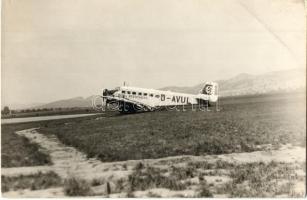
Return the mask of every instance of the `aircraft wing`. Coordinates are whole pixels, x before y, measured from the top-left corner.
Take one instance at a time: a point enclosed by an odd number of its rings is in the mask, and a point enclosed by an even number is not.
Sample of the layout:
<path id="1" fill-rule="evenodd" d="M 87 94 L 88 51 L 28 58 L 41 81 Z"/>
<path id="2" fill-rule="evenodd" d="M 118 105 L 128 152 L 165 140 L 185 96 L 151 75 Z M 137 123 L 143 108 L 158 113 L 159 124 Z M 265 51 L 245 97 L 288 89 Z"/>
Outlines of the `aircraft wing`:
<path id="1" fill-rule="evenodd" d="M 128 103 L 136 106 L 140 109 L 146 111 L 152 111 L 156 108 L 147 104 L 142 103 L 137 101 L 133 101 L 133 100 L 122 97 L 108 96 L 102 96 L 103 99 L 105 99 L 110 102 L 115 102 Z"/>

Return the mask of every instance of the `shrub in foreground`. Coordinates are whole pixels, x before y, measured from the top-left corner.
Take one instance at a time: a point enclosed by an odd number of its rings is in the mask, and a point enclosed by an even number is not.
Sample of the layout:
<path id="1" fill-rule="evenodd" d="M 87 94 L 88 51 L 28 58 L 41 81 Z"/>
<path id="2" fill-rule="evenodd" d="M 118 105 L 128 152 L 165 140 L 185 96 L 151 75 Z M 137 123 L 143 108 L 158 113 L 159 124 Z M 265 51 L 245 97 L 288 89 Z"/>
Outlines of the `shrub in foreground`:
<path id="1" fill-rule="evenodd" d="M 153 188 L 167 188 L 173 190 L 182 190 L 186 188 L 186 185 L 182 183 L 175 177 L 167 177 L 161 174 L 161 173 L 160 169 L 149 167 L 142 170 L 137 170 L 132 174 L 128 177 L 128 181 L 130 188 L 131 191 L 144 190 L 150 189 Z"/>
<path id="2" fill-rule="evenodd" d="M 91 191 L 90 184 L 84 180 L 75 178 L 69 178 L 64 181 L 64 191 L 65 195 L 70 196 L 90 196 L 92 192 Z"/>

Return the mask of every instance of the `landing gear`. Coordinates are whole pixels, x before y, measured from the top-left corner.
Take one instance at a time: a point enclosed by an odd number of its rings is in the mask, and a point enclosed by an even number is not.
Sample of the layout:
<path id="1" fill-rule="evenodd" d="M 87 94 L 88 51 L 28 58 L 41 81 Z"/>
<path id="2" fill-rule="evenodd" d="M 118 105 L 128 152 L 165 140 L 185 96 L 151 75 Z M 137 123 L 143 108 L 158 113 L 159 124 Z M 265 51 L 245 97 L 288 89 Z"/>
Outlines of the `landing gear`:
<path id="1" fill-rule="evenodd" d="M 136 113 L 137 110 L 135 109 L 133 104 L 124 102 L 120 102 L 119 108 L 119 112 L 122 114 L 129 114 Z"/>
<path id="2" fill-rule="evenodd" d="M 207 100 L 198 99 L 198 105 L 201 107 L 211 107 L 211 103 Z"/>

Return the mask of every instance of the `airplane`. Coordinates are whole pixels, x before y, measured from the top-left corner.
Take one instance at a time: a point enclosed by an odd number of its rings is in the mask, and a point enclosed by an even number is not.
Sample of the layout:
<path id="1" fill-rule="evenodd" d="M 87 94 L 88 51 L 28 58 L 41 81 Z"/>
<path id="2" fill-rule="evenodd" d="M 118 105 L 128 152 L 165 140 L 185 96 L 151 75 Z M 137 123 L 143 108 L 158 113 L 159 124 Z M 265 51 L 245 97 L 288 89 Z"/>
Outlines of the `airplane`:
<path id="1" fill-rule="evenodd" d="M 116 108 L 120 113 L 125 114 L 135 113 L 141 111 L 154 111 L 163 108 L 175 108 L 176 106 L 195 105 L 204 105 L 208 107 L 218 102 L 218 84 L 214 82 L 206 82 L 201 90 L 196 95 L 192 94 L 188 94 L 154 89 L 149 89 L 136 87 L 124 86 L 118 87 L 114 89 L 109 90 L 104 88 L 102 93 L 103 105 L 103 110 L 110 105 Z"/>

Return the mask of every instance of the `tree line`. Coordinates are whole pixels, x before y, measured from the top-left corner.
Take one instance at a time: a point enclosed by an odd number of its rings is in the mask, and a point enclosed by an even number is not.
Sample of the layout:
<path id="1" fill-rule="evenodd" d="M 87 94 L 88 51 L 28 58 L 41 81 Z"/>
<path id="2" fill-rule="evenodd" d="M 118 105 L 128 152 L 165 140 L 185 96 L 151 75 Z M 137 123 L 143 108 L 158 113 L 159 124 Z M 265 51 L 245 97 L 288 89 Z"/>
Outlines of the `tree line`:
<path id="1" fill-rule="evenodd" d="M 60 111 L 77 110 L 82 110 L 89 111 L 92 109 L 88 108 L 81 108 L 77 107 L 63 108 L 60 107 L 56 108 L 37 108 L 23 109 L 19 109 L 17 110 L 11 109 L 7 106 L 6 106 L 1 110 L 1 114 L 4 115 L 6 115 L 20 113 L 28 113 L 32 112 L 53 111 Z"/>

